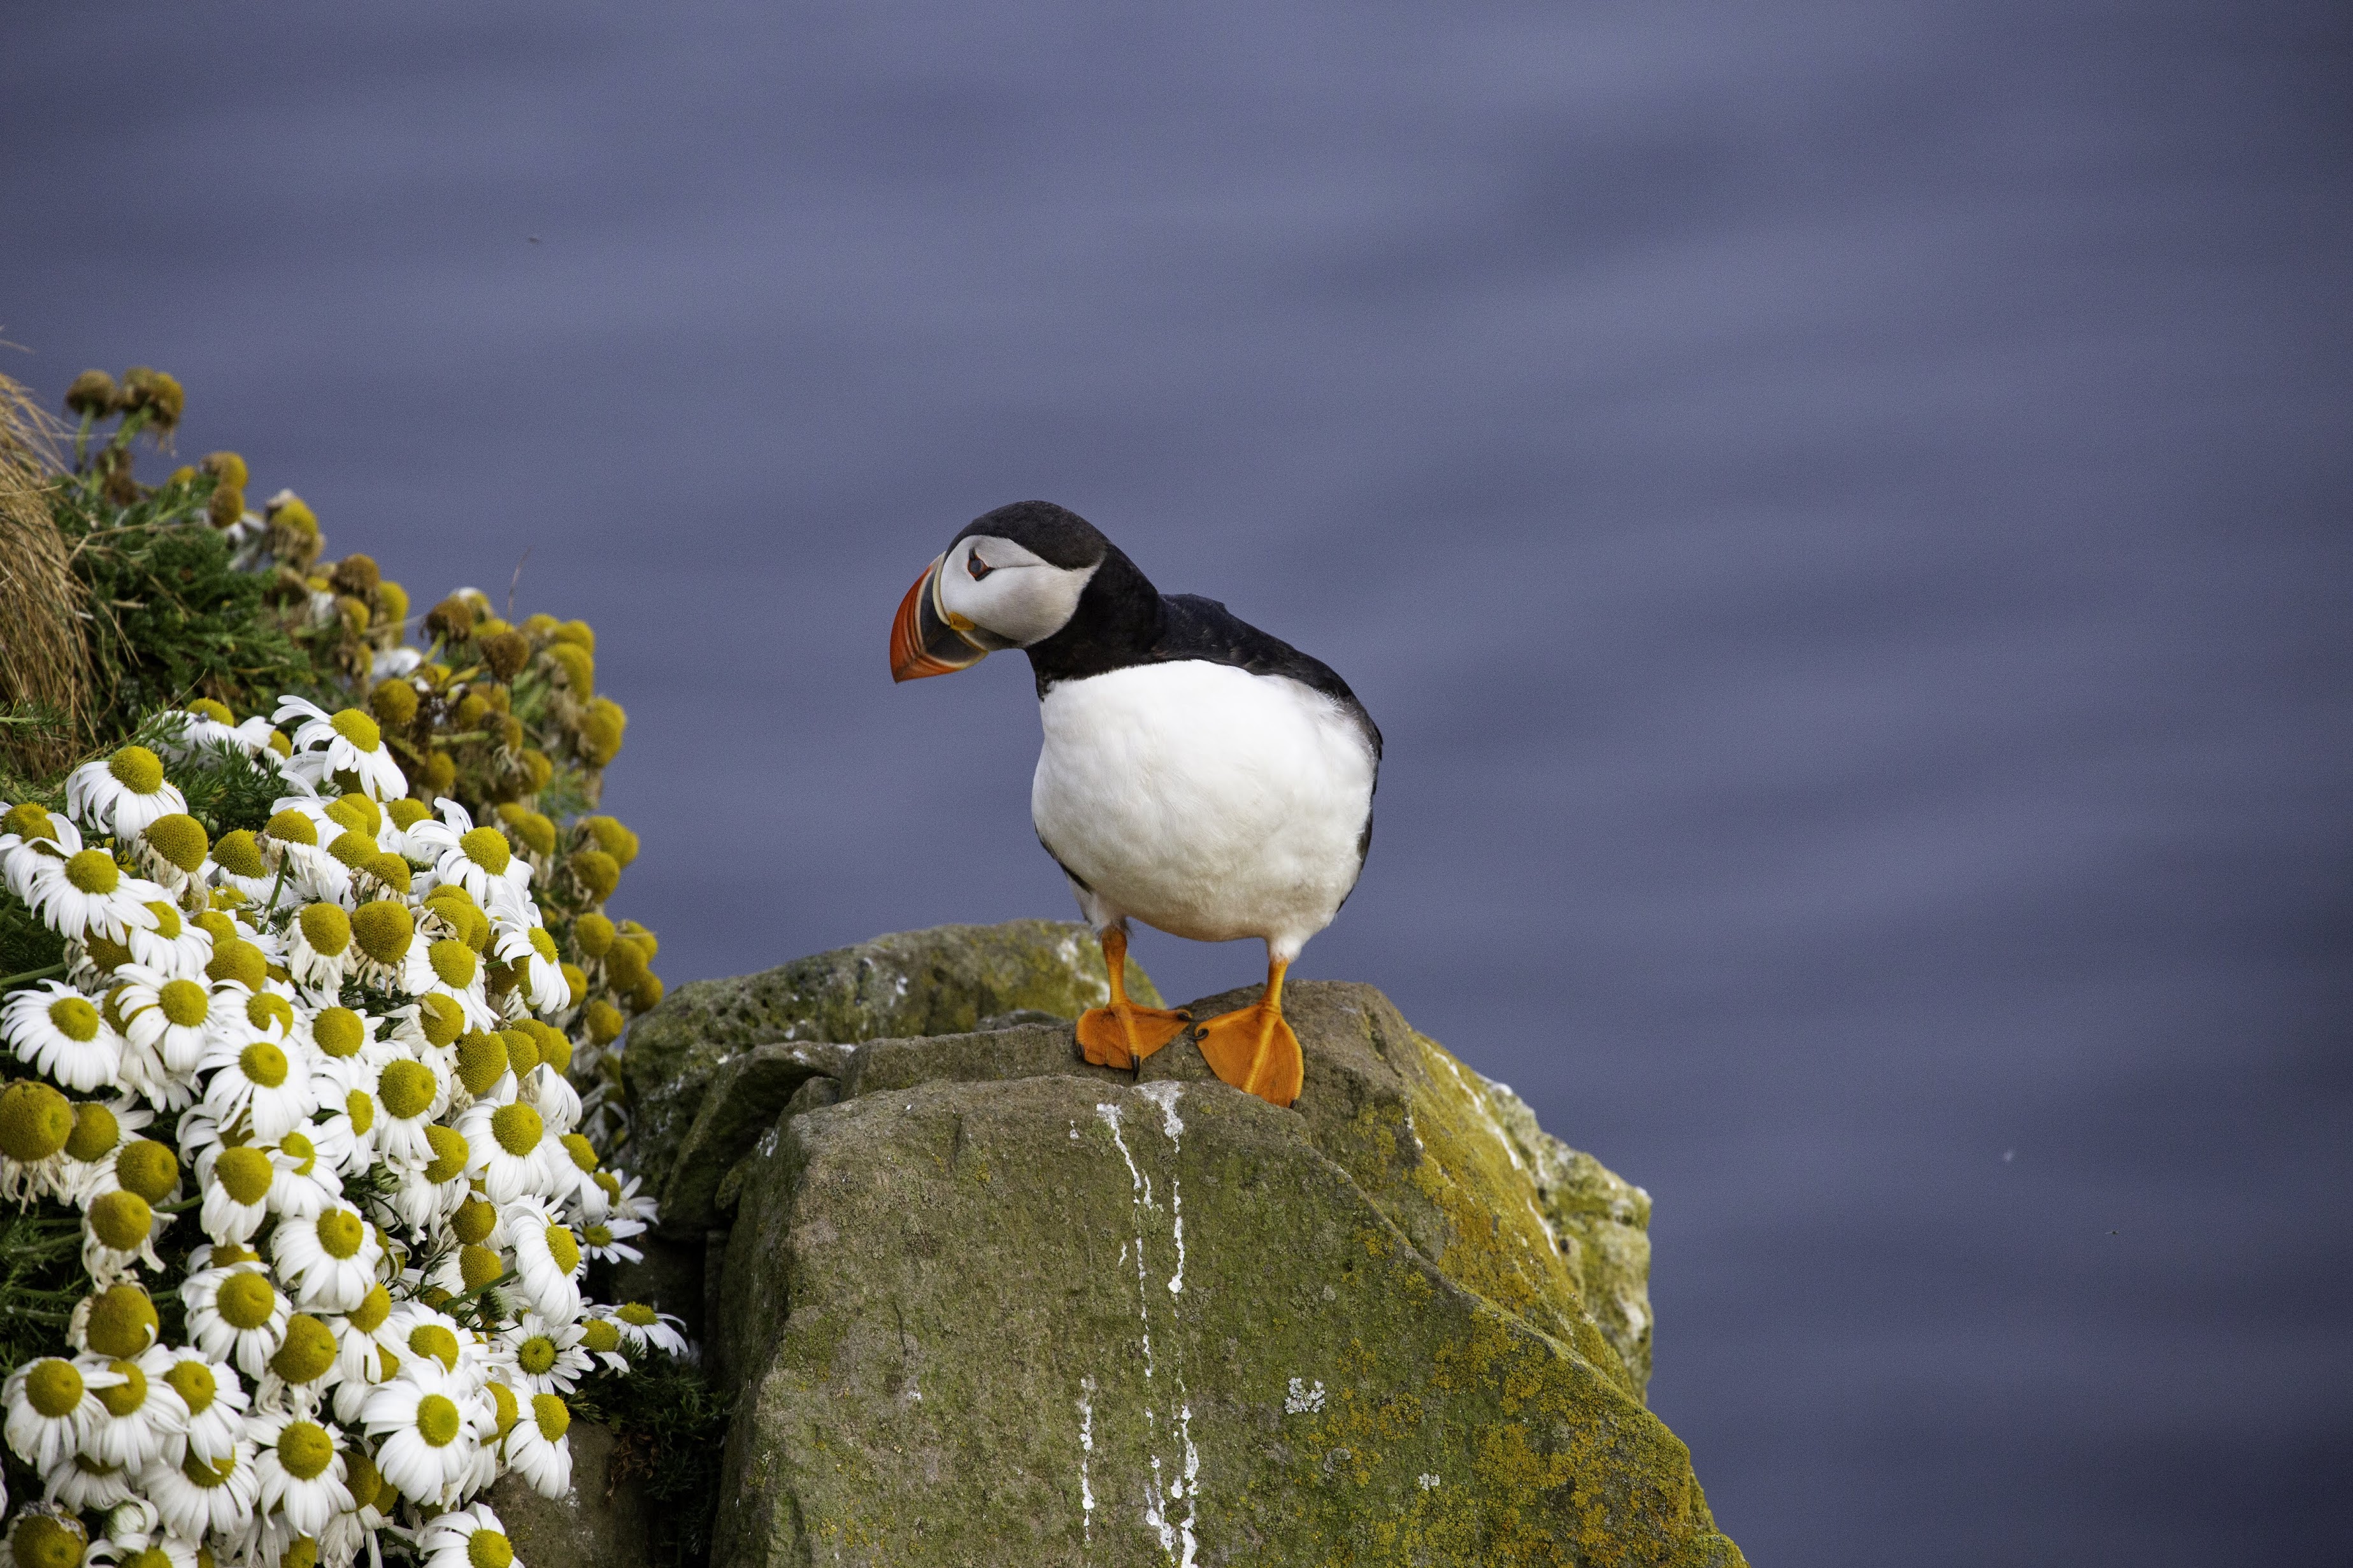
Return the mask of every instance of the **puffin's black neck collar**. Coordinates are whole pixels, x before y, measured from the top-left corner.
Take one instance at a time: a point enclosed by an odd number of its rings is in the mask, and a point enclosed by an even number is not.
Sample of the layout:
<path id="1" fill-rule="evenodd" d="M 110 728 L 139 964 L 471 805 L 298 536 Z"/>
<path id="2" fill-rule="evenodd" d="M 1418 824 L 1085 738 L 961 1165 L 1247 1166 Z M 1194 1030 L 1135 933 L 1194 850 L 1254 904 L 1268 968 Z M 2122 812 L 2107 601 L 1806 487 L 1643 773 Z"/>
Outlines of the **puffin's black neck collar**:
<path id="1" fill-rule="evenodd" d="M 1082 594 L 1071 620 L 1058 633 L 1027 648 L 1040 698 L 1056 682 L 1087 678 L 1149 661 L 1162 633 L 1163 596 L 1124 553 L 1106 541 L 1104 556 Z"/>

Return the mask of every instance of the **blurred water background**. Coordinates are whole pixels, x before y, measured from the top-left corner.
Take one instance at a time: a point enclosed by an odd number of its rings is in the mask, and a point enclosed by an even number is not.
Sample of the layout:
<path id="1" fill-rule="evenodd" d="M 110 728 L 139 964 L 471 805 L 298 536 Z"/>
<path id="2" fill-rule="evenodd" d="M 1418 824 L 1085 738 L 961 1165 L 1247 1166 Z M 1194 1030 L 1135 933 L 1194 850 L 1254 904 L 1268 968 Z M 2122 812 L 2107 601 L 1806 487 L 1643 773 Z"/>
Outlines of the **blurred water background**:
<path id="1" fill-rule="evenodd" d="M 647 844 L 617 906 L 659 930 L 669 980 L 744 971 L 893 928 L 1072 911 L 1025 816 L 1038 725 L 1022 661 L 893 690 L 882 650 L 899 594 L 966 519 L 1039 495 L 1092 518 L 1168 590 L 1205 592 L 1339 668 L 1389 740 L 1367 877 L 1299 973 L 1376 981 L 1418 1022 L 1656 1197 L 1657 1410 L 1689 1442 L 1720 1521 L 1760 1565 L 2340 1563 L 2353 1559 L 2353 1059 L 2348 1057 L 2353 404 L 2353 15 L 2323 4 L 1261 4 L 10 7 L 0 60 L 0 366 L 54 399 L 82 366 L 162 365 L 189 387 L 183 452 L 241 448 L 259 495 L 290 484 L 317 508 L 333 552 L 366 549 L 426 603 L 461 579 L 543 610 L 596 625 L 600 679 L 634 716 L 609 802 Z M 1258 952 L 1144 936 L 1138 953 L 1175 997 L 1256 979 Z"/>

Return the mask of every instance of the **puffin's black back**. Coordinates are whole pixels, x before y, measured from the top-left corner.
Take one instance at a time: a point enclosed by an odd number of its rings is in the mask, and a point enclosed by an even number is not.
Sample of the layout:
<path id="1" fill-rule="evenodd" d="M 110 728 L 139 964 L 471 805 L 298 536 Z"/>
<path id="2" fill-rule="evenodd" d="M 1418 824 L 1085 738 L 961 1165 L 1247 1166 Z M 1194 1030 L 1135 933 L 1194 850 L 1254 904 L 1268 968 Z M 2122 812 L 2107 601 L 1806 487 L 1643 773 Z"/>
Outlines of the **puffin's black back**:
<path id="1" fill-rule="evenodd" d="M 1003 506 L 976 520 L 956 536 L 987 535 L 1011 540 L 1054 566 L 1073 569 L 1101 563 L 1064 628 L 1028 649 L 1041 700 L 1053 684 L 1145 664 L 1196 660 L 1232 666 L 1258 675 L 1286 677 L 1335 700 L 1361 728 L 1377 763 L 1383 748 L 1379 730 L 1344 679 L 1324 663 L 1234 616 L 1219 602 L 1193 595 L 1163 595 L 1119 548 L 1080 515 L 1043 500 Z"/>

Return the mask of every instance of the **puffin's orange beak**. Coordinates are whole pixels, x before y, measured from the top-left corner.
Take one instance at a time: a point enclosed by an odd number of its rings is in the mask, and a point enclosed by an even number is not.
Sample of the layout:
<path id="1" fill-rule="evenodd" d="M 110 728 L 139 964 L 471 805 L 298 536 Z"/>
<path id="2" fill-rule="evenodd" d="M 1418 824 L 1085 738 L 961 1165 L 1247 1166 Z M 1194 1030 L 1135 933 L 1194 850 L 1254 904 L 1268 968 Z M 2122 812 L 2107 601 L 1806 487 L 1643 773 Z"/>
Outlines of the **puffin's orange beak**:
<path id="1" fill-rule="evenodd" d="M 910 588 L 898 609 L 892 632 L 890 652 L 893 679 L 898 682 L 954 672 L 979 662 L 988 651 L 948 622 L 936 601 L 936 575 L 944 557 L 935 558 Z"/>

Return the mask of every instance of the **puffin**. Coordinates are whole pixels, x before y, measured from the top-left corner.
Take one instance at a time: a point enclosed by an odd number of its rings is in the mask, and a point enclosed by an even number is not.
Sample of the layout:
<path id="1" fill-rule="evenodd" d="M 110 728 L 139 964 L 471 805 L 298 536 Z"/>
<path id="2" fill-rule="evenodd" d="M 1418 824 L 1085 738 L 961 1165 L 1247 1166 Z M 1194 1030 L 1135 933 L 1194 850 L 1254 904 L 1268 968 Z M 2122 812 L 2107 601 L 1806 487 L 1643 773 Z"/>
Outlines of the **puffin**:
<path id="1" fill-rule="evenodd" d="M 1283 976 L 1308 940 L 1329 925 L 1356 884 L 1367 854 L 1383 739 L 1365 707 L 1333 668 L 1199 595 L 1162 594 L 1125 553 L 1082 517 L 1052 502 L 1029 500 L 1000 507 L 971 521 L 923 571 L 901 602 L 890 638 L 892 675 L 899 682 L 966 670 L 995 651 L 1023 649 L 1033 670 L 1044 737 L 1030 791 L 1033 826 L 1040 844 L 1060 868 L 1103 948 L 1110 1000 L 1078 1020 L 1077 1038 L 1087 1062 L 1128 1068 L 1191 1029 L 1219 1079 L 1279 1106 L 1291 1106 L 1303 1089 L 1303 1056 L 1282 1010 Z M 1197 942 L 1261 938 L 1268 954 L 1264 994 L 1255 1005 L 1195 1023 L 1188 1012 L 1141 1006 L 1127 998 L 1123 975 L 1131 920 Z"/>

